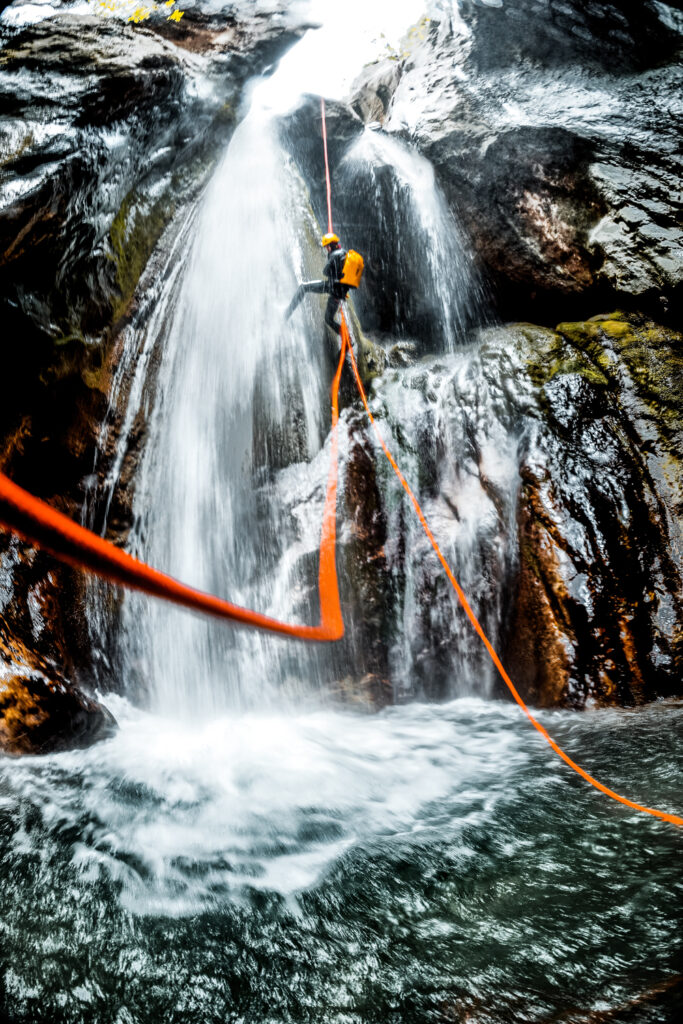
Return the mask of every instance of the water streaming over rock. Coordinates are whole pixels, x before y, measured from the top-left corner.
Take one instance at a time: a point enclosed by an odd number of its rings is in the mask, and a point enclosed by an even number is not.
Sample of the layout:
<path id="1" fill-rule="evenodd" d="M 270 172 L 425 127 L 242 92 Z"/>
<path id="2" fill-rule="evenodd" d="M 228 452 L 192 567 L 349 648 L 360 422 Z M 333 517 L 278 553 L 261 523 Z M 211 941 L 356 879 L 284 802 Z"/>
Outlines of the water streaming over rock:
<path id="1" fill-rule="evenodd" d="M 426 358 L 410 369 L 388 371 L 374 389 L 373 410 L 393 451 L 397 452 L 404 472 L 419 488 L 422 507 L 444 553 L 496 649 L 505 621 L 505 598 L 517 558 L 516 520 L 520 456 L 525 434 L 522 410 L 526 398 L 522 376 L 511 401 L 507 374 L 514 374 L 515 355 L 481 349 L 477 342 L 450 356 Z M 388 522 L 388 564 L 400 582 L 394 647 L 391 654 L 392 677 L 399 692 L 437 697 L 467 693 L 490 694 L 496 676 L 487 654 L 464 614 L 396 478 L 377 451 Z"/>
<path id="2" fill-rule="evenodd" d="M 304 581 L 298 565 L 303 555 L 316 550 L 320 503 L 312 500 L 302 528 L 296 528 L 296 496 L 289 495 L 290 508 L 279 503 L 278 474 L 293 464 L 314 462 L 312 489 L 323 494 L 326 457 L 315 460 L 329 428 L 323 350 L 310 329 L 311 309 L 295 324 L 284 325 L 283 311 L 298 278 L 311 273 L 305 240 L 317 233 L 300 177 L 274 141 L 269 122 L 256 109 L 237 130 L 206 194 L 173 319 L 165 343 L 156 399 L 136 492 L 136 550 L 177 577 L 203 589 L 228 595 L 234 601 L 287 619 L 302 613 L 296 602 Z M 260 706 L 281 683 L 277 640 L 235 631 L 161 605 L 134 598 L 126 601 L 123 643 L 136 648 L 156 706 L 204 714 L 224 706 Z"/>
<path id="3" fill-rule="evenodd" d="M 367 284 L 359 295 L 359 309 L 367 329 L 377 328 L 415 339 L 422 351 L 451 351 L 463 339 L 466 329 L 483 316 L 483 291 L 463 232 L 437 184 L 431 164 L 404 141 L 368 127 L 340 164 L 336 178 L 341 230 L 367 256 Z"/>
<path id="4" fill-rule="evenodd" d="M 134 551 L 184 581 L 283 619 L 316 620 L 316 559 L 328 453 L 323 445 L 329 429 L 328 392 L 332 364 L 319 319 L 320 300 L 308 300 L 287 325 L 281 315 L 297 281 L 320 273 L 319 232 L 302 178 L 279 145 L 268 110 L 257 100 L 234 136 L 202 202 L 185 272 L 173 281 L 173 316 L 157 318 L 163 354 L 142 462 L 136 481 Z M 357 679 L 375 668 L 354 635 L 364 599 L 357 593 L 355 568 L 368 554 L 359 551 L 346 573 L 348 639 L 343 654 L 235 630 L 138 597 L 125 595 L 118 658 L 133 696 L 138 685 L 156 708 L 205 715 L 226 707 L 260 707 L 266 702 L 311 692 L 346 675 Z M 394 274 L 382 283 L 401 323 L 435 327 L 421 342 L 453 351 L 476 307 L 477 287 L 461 232 L 438 190 L 428 163 L 401 142 L 367 133 L 350 154 L 337 186 L 340 195 L 352 195 L 382 211 L 376 234 L 387 236 L 393 213 L 400 226 L 385 243 L 396 256 Z M 425 643 L 416 641 L 417 620 L 424 616 L 424 587 L 416 586 L 410 557 L 405 596 L 384 609 L 384 633 L 399 638 L 383 672 L 402 695 L 416 690 L 408 681 Z M 448 664 L 452 685 L 440 683 L 440 695 L 477 689 L 475 674 L 458 672 L 468 659 L 453 652 Z M 390 413 L 391 422 L 416 435 L 430 420 L 431 412 L 399 404 Z M 406 527 L 397 516 L 389 519 L 391 544 L 402 546 Z M 390 173 L 390 190 L 378 203 L 379 173 Z M 367 235 L 349 226 L 346 234 L 361 249 Z M 411 320 L 407 291 L 419 298 L 420 312 Z M 349 508 L 354 519 L 369 516 L 367 508 Z M 446 644 L 454 631 L 444 626 L 438 643 Z M 416 534 L 408 527 L 409 547 L 415 549 Z M 342 470 L 351 445 L 342 443 Z"/>

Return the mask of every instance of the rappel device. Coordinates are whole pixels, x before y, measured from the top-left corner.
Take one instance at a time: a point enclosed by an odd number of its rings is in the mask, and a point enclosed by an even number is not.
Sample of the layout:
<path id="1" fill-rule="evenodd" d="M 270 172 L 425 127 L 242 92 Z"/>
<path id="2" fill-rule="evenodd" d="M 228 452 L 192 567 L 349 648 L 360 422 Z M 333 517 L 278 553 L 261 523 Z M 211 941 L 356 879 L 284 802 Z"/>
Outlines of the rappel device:
<path id="1" fill-rule="evenodd" d="M 340 283 L 356 288 L 359 286 L 363 272 L 364 266 L 364 261 L 362 256 L 354 250 L 349 250 L 346 256 L 341 277 L 340 278 Z"/>

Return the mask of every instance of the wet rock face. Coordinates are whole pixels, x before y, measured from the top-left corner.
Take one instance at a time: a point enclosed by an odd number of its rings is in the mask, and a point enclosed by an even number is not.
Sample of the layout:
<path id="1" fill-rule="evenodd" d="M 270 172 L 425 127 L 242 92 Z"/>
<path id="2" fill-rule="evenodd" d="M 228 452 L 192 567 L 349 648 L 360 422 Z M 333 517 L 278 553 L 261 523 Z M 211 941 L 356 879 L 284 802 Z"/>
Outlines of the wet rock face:
<path id="1" fill-rule="evenodd" d="M 108 738 L 116 731 L 116 723 L 107 709 L 72 686 L 60 681 L 51 680 L 39 674 L 27 675 L 14 675 L 0 679 L 0 750 L 9 755 L 43 754 L 56 751 L 87 747 L 100 740 Z"/>
<path id="2" fill-rule="evenodd" d="M 683 382 L 682 337 L 642 318 L 611 314 L 583 323 L 560 324 L 555 333 L 525 329 L 530 376 L 539 389 L 539 418 L 531 421 L 520 469 L 522 482 L 519 504 L 519 568 L 506 661 L 513 677 L 536 703 L 583 705 L 591 697 L 601 703 L 629 704 L 680 691 L 683 559 L 680 544 L 683 511 L 680 458 L 683 428 L 678 399 Z"/>
<path id="3" fill-rule="evenodd" d="M 113 734 L 117 724 L 106 708 L 84 693 L 63 675 L 56 663 L 57 652 L 52 648 L 51 657 L 42 655 L 36 650 L 49 634 L 49 602 L 54 599 L 38 581 L 32 591 L 30 611 L 38 637 L 37 644 L 30 649 L 18 638 L 15 619 L 17 606 L 7 608 L 6 595 L 3 591 L 3 614 L 0 618 L 0 751 L 12 755 L 37 754 L 88 746 Z M 25 557 L 35 563 L 35 555 L 29 552 Z M 7 580 L 3 578 L 2 583 L 5 592 Z"/>
<path id="4" fill-rule="evenodd" d="M 38 332 L 51 338 L 90 337 L 125 314 L 139 276 L 163 228 L 190 191 L 201 184 L 217 150 L 233 127 L 242 87 L 248 76 L 266 65 L 293 39 L 276 17 L 270 25 L 263 19 L 240 25 L 231 18 L 185 17 L 183 27 L 153 22 L 150 29 L 113 21 L 65 14 L 6 36 L 0 83 L 2 111 L 3 160 L 0 175 L 0 297 L 18 325 L 22 315 Z"/>
<path id="5" fill-rule="evenodd" d="M 579 4 L 568 0 L 524 0 L 514 3 L 503 0 L 488 3 L 477 0 L 459 0 L 459 10 L 463 19 L 476 35 L 476 59 L 480 68 L 508 66 L 514 61 L 528 59 L 548 66 L 572 63 L 578 60 L 585 66 L 605 67 L 609 63 L 618 62 L 621 71 L 639 70 L 668 59 L 675 50 L 675 43 L 655 3 L 620 0 L 606 3 L 592 0 Z M 591 45 L 598 39 L 602 44 L 597 50 Z"/>
<path id="6" fill-rule="evenodd" d="M 627 705 L 681 693 L 683 616 L 683 498 L 681 464 L 683 429 L 679 399 L 683 383 L 683 336 L 634 314 L 613 313 L 551 329 L 521 324 L 480 330 L 472 346 L 449 356 L 427 358 L 408 368 L 390 368 L 372 385 L 372 410 L 402 469 L 413 486 L 447 560 L 523 698 L 538 706 Z M 461 693 L 507 694 L 448 583 L 381 451 L 375 446 L 376 498 L 361 503 L 360 522 L 366 505 L 383 525 L 382 561 L 365 567 L 365 585 L 374 588 L 380 631 L 388 646 L 387 669 L 396 697 L 442 699 Z"/>
<path id="7" fill-rule="evenodd" d="M 455 12 L 433 20 L 426 40 L 404 60 L 384 126 L 408 136 L 433 162 L 454 210 L 461 216 L 492 285 L 503 317 L 528 316 L 529 301 L 534 301 L 534 318 L 553 323 L 561 311 L 616 301 L 673 315 L 683 287 L 683 256 L 679 228 L 680 137 L 683 121 L 680 12 L 671 5 L 526 0 L 488 4 L 462 0 Z M 375 116 L 378 104 L 387 107 L 386 86 L 397 78 L 387 63 L 368 70 L 352 103 L 367 117 Z"/>
<path id="8" fill-rule="evenodd" d="M 88 687 L 92 680 L 82 669 L 90 661 L 89 640 L 79 609 L 78 574 L 4 531 L 0 536 L 0 751 L 14 755 L 43 753 L 86 746 L 112 734 L 116 727 L 115 721 L 105 708 L 86 694 L 79 683 Z"/>
<path id="9" fill-rule="evenodd" d="M 321 224 L 327 224 L 326 188 L 324 173 L 324 153 L 322 133 L 320 96 L 306 96 L 295 110 L 281 118 L 279 125 L 281 141 L 293 156 L 306 183 L 310 190 L 312 206 Z M 332 180 L 336 179 L 339 165 L 350 147 L 363 131 L 363 122 L 351 107 L 343 103 L 328 100 L 326 104 L 326 120 L 328 159 Z M 335 195 L 335 208 L 339 197 Z"/>

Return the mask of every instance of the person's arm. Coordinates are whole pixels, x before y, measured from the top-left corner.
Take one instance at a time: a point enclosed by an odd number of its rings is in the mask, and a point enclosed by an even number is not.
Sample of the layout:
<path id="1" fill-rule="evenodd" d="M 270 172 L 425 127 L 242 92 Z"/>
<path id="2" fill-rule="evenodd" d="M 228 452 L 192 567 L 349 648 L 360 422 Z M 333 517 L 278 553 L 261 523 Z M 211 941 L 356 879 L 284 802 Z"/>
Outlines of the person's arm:
<path id="1" fill-rule="evenodd" d="M 339 283 L 342 276 L 344 262 L 347 254 L 346 250 L 339 249 L 331 254 L 323 270 L 323 274 L 334 282 Z"/>

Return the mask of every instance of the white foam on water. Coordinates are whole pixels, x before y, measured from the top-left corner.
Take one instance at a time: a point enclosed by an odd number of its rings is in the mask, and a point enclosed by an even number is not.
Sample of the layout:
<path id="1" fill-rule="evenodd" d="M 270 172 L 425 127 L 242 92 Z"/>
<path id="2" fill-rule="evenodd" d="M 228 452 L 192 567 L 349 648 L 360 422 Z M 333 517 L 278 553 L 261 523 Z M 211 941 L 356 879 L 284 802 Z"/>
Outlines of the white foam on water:
<path id="1" fill-rule="evenodd" d="M 490 817 L 504 790 L 504 771 L 527 760 L 518 736 L 504 727 L 515 711 L 468 698 L 445 706 L 413 705 L 370 716 L 314 709 L 290 715 L 252 713 L 193 724 L 140 711 L 121 698 L 106 699 L 121 725 L 116 737 L 93 748 L 0 766 L 0 805 L 9 799 L 40 808 L 48 834 L 78 833 L 71 855 L 86 881 L 94 882 L 103 872 L 121 883 L 121 901 L 134 913 L 186 914 L 252 887 L 290 895 L 314 885 L 353 846 L 443 825 L 444 805 L 448 806 L 453 829 Z M 11 842 L 16 855 L 29 840 L 20 827 Z M 11 776 L 11 792 L 6 792 L 2 775 Z"/>

